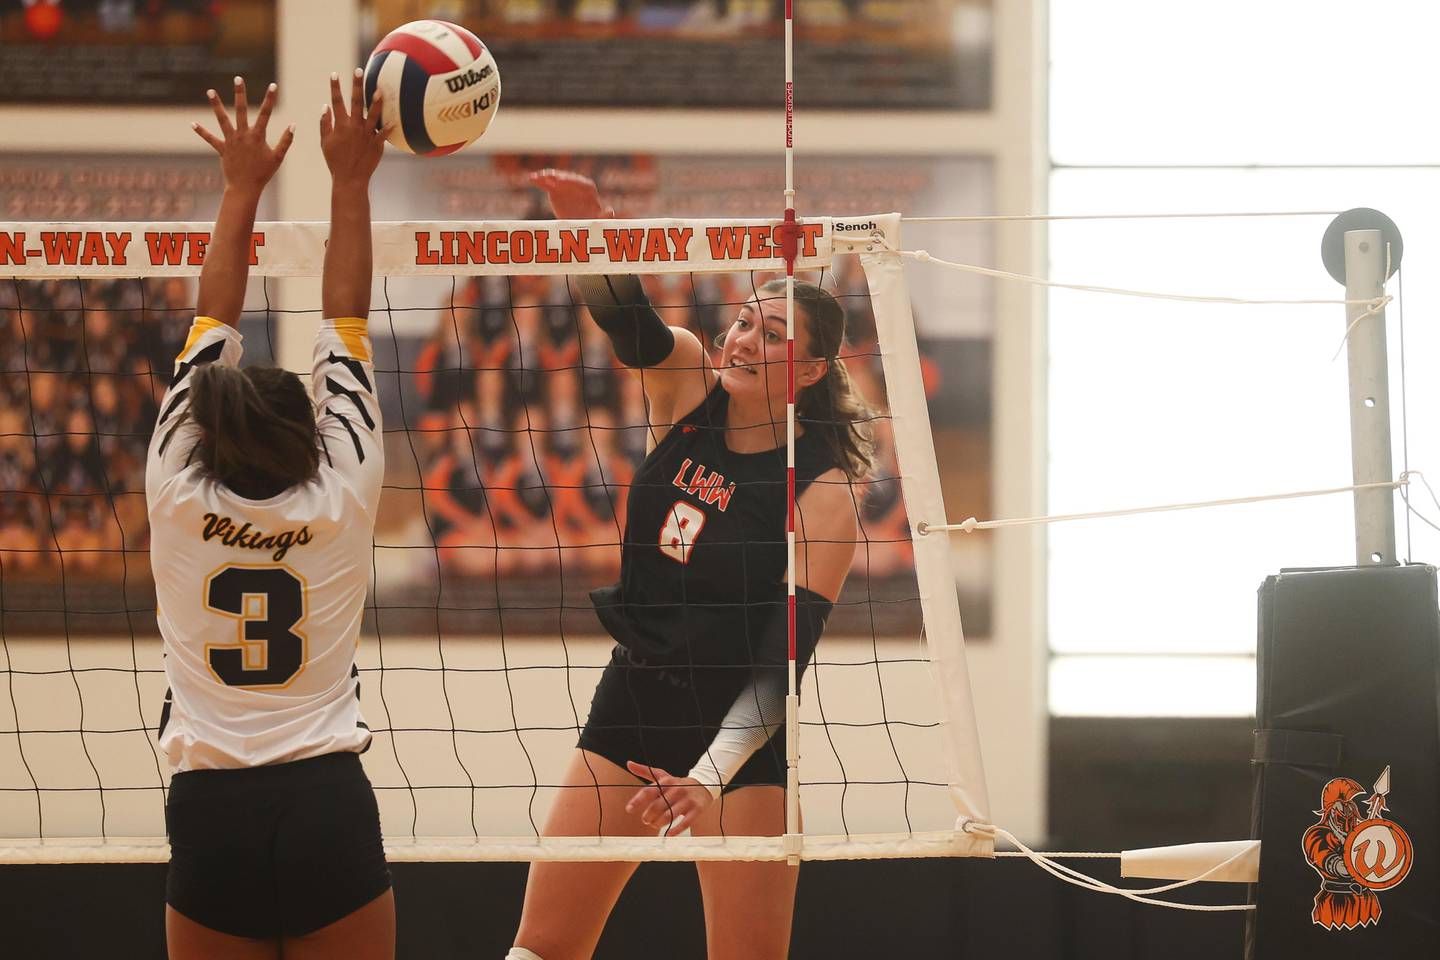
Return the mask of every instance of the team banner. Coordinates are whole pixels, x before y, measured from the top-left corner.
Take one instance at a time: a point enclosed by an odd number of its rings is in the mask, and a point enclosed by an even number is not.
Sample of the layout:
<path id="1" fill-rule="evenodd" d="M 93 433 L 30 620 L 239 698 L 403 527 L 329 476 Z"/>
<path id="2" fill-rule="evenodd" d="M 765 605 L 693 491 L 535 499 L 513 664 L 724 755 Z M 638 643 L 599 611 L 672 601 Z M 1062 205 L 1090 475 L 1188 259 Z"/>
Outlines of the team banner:
<path id="1" fill-rule="evenodd" d="M 1440 633 L 1435 567 L 1413 565 L 1404 567 L 1295 571 L 1270 578 L 1261 590 L 1253 836 L 1262 840 L 1256 911 L 1248 925 L 1247 960 L 1313 960 L 1433 955 L 1440 946 L 1440 716 Z"/>
<path id="2" fill-rule="evenodd" d="M 675 220 L 631 221 L 386 222 L 373 226 L 374 264 L 376 276 L 533 275 L 616 273 L 667 274 L 711 269 L 784 270 L 787 227 L 781 220 Z M 0 223 L 0 276 L 23 278 L 86 277 L 199 276 L 211 237 L 211 223 L 139 223 L 89 224 L 41 223 Z M 329 224 L 314 222 L 258 223 L 250 239 L 251 274 L 272 277 L 308 277 L 321 275 Z M 839 221 L 827 217 L 807 219 L 793 227 L 797 270 L 814 270 L 829 266 L 835 237 L 866 238 L 879 231 L 879 218 L 872 216 Z"/>

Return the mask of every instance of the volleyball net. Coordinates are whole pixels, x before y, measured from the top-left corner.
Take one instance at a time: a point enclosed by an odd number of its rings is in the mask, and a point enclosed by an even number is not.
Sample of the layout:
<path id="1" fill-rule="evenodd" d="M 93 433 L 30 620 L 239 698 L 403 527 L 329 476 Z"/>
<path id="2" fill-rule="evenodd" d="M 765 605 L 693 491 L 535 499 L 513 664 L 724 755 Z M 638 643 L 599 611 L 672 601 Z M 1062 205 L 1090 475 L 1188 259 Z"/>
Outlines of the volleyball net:
<path id="1" fill-rule="evenodd" d="M 873 407 L 878 466 L 850 484 L 859 519 L 855 561 L 786 728 L 798 746 L 803 832 L 798 838 L 729 836 L 709 837 L 605 837 L 540 838 L 612 643 L 596 621 L 587 591 L 617 579 L 627 488 L 650 440 L 641 373 L 618 366 L 570 276 L 638 273 L 661 317 L 711 343 L 766 281 L 785 275 L 779 220 L 445 223 L 387 223 L 374 226 L 376 287 L 369 321 L 386 426 L 387 477 L 373 547 L 374 577 L 358 656 L 363 714 L 375 737 L 365 756 L 392 859 L 783 859 L 991 854 L 991 836 L 964 828 L 990 822 L 948 539 L 913 536 L 913 520 L 945 517 L 926 399 L 927 371 L 917 348 L 895 214 L 811 219 L 799 225 L 796 274 L 835 293 L 846 310 L 850 337 L 839 355 Z M 163 807 L 169 772 L 155 742 L 165 688 L 148 561 L 143 474 L 148 435 L 190 320 L 209 224 L 0 224 L 0 860 L 166 860 Z M 265 222 L 254 232 L 245 361 L 307 370 L 327 225 Z"/>

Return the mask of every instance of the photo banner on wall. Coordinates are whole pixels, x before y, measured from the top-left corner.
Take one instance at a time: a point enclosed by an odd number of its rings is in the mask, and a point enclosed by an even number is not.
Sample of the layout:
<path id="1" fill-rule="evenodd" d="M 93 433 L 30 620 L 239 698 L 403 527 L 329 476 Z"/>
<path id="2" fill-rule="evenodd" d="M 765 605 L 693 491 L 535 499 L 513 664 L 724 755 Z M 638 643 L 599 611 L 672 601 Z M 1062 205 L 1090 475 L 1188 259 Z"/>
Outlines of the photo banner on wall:
<path id="1" fill-rule="evenodd" d="M 503 102 L 513 106 L 780 108 L 783 88 L 784 0 L 368 0 L 360 44 L 362 60 L 385 34 L 408 21 L 428 17 L 456 22 L 477 35 L 494 53 L 504 81 Z M 797 106 L 802 109 L 894 110 L 988 110 L 991 106 L 991 77 L 993 0 L 806 0 L 796 6 L 795 84 Z"/>
<path id="2" fill-rule="evenodd" d="M 778 165 L 752 157 L 489 155 L 476 152 L 437 162 L 389 156 L 375 179 L 377 295 L 370 318 L 387 433 L 387 490 L 376 529 L 376 596 L 390 632 L 429 629 L 406 617 L 449 616 L 444 610 L 503 609 L 507 632 L 553 634 L 597 629 L 583 593 L 616 577 L 625 482 L 647 453 L 644 384 L 617 364 L 566 276 L 606 269 L 639 274 L 666 323 L 690 329 L 711 346 L 762 283 L 784 273 L 774 245 Z M 7 616 L 53 607 L 53 590 L 64 588 L 70 620 L 100 631 L 127 627 L 100 609 L 150 609 L 142 456 L 174 356 L 188 327 L 219 181 L 214 162 L 204 158 L 33 158 L 0 162 L 0 207 L 22 215 L 0 232 L 0 261 L 14 278 L 0 286 L 0 432 L 0 488 L 12 492 L 0 517 L 0 549 L 14 554 L 6 570 Z M 849 616 L 879 618 L 852 628 L 902 633 L 919 626 L 914 564 L 870 291 L 854 254 L 832 254 L 832 236 L 864 228 L 864 211 L 990 210 L 994 170 L 984 158 L 828 158 L 810 158 L 797 184 L 812 213 L 803 226 L 799 270 L 840 298 L 847 314 L 847 342 L 841 353 L 853 382 L 876 410 L 877 465 L 858 498 L 864 539 L 833 626 L 843 633 Z M 953 515 L 990 515 L 992 299 L 988 281 L 964 274 L 910 271 L 923 381 L 948 509 Z M 315 274 L 322 259 L 326 224 L 266 224 L 254 242 L 255 272 L 246 323 L 246 363 L 270 362 L 274 328 L 291 318 L 268 312 L 277 277 Z M 526 174 L 555 165 L 591 174 L 624 221 L 603 224 L 554 221 Z M 990 633 L 992 559 L 989 537 L 977 534 L 952 544 L 968 638 Z M 943 237 L 907 225 L 905 246 L 938 246 L 979 264 L 993 261 L 990 224 L 946 225 Z M 149 219 L 109 224 L 105 215 L 129 210 Z M 745 270 L 711 272 L 726 261 L 745 261 Z M 99 220 L 90 230 L 60 220 Z"/>
<path id="3" fill-rule="evenodd" d="M 588 316 L 574 317 L 573 293 L 564 283 L 406 278 L 387 285 L 398 367 L 421 372 L 401 381 L 386 416 L 420 426 L 422 475 L 399 482 L 461 487 L 491 480 L 532 490 L 544 488 L 552 455 L 527 445 L 534 423 L 524 418 L 527 399 L 541 390 L 530 368 L 578 353 L 581 377 L 562 370 L 547 375 L 543 404 L 561 408 L 558 420 L 567 424 L 577 403 L 589 419 L 588 437 L 615 441 L 620 459 L 636 465 L 646 452 L 645 407 L 638 379 L 615 369 L 603 339 L 587 336 Z M 376 175 L 373 214 L 380 221 L 428 218 L 460 223 L 550 219 L 545 198 L 526 179 L 533 170 L 556 166 L 591 176 L 620 218 L 655 220 L 678 217 L 774 218 L 783 192 L 783 166 L 767 158 L 616 154 L 488 154 L 473 151 L 434 161 L 389 156 Z M 908 271 L 926 392 L 947 507 L 953 515 L 991 515 L 993 293 L 988 279 L 946 271 Z M 895 210 L 924 214 L 960 210 L 991 213 L 994 191 L 993 163 L 980 157 L 831 157 L 809 157 L 796 174 L 802 215 L 834 217 L 838 226 L 852 212 Z M 883 602 L 865 608 L 892 619 L 881 627 L 902 633 L 915 625 L 913 548 L 897 481 L 871 483 L 861 503 L 864 540 L 847 592 Z M 895 452 L 865 275 L 854 255 L 840 255 L 826 271 L 804 274 L 839 296 L 847 312 L 846 364 L 852 380 L 877 409 L 878 477 L 895 476 Z M 691 329 L 703 343 L 714 344 L 744 301 L 772 274 L 644 275 L 648 293 L 667 323 Z M 593 571 L 565 570 L 572 587 L 555 584 L 559 555 L 533 549 L 524 555 L 535 570 L 505 571 L 501 603 L 538 605 L 612 573 L 619 556 L 595 552 Z M 957 582 L 968 640 L 990 635 L 993 558 L 990 538 L 982 534 L 953 541 Z M 972 263 L 993 263 L 993 226 L 980 224 L 906 225 L 904 246 L 943 248 Z M 542 495 L 507 503 L 511 542 L 554 542 L 553 516 Z M 494 554 L 456 551 L 441 554 L 443 594 L 464 596 L 466 578 L 489 589 Z M 463 502 L 447 499 L 437 544 L 468 525 L 489 537 L 494 505 L 475 503 L 469 520 Z M 473 452 L 439 449 L 439 438 L 462 427 L 471 432 Z M 419 567 L 423 552 L 410 551 L 414 570 L 393 569 L 397 584 L 407 575 L 429 584 L 434 574 Z M 582 609 L 570 629 L 594 628 Z M 861 607 L 840 604 L 837 623 Z"/>
<path id="4" fill-rule="evenodd" d="M 276 79 L 276 0 L 0 0 L 0 103 L 19 104 L 161 106 L 202 104 L 205 89 L 228 90 L 232 76 L 245 76 L 251 90 L 261 90 Z"/>

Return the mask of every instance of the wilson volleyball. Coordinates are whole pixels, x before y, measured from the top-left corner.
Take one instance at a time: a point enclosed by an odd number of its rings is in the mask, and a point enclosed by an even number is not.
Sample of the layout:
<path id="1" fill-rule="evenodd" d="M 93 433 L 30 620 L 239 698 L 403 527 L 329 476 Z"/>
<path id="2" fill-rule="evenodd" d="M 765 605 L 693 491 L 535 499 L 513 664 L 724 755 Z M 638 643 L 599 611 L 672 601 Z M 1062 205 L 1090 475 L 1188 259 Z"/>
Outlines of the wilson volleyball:
<path id="1" fill-rule="evenodd" d="M 384 91 L 383 106 L 389 141 L 402 150 L 423 156 L 440 156 L 455 152 L 482 136 L 498 110 L 501 89 L 498 69 L 491 53 L 473 33 L 455 24 L 433 19 L 410 22 L 394 30 L 379 42 L 365 66 L 366 100 L 372 99 L 376 90 Z"/>

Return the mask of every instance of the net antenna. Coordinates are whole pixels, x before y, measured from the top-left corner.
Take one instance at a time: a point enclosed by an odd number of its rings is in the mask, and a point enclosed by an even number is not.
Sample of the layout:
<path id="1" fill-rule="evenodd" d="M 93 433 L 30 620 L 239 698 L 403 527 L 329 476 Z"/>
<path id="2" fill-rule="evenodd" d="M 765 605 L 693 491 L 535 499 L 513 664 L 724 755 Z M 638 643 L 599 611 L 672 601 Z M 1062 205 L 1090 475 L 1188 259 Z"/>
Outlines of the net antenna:
<path id="1" fill-rule="evenodd" d="M 359 654 L 363 711 L 376 739 L 364 760 L 379 797 L 389 856 L 394 860 L 835 859 L 993 854 L 989 808 L 966 666 L 958 600 L 945 536 L 913 536 L 916 519 L 945 517 L 900 246 L 898 213 L 795 219 L 787 195 L 787 215 L 773 220 L 398 222 L 374 226 L 374 263 L 386 296 L 372 311 L 379 392 L 387 408 L 390 475 L 375 544 L 376 580 Z M 612 413 L 626 373 L 590 356 L 589 318 L 572 302 L 564 278 L 579 274 L 644 274 L 658 284 L 657 306 L 716 316 L 747 300 L 759 277 L 789 276 L 791 317 L 795 276 L 861 278 L 840 291 L 849 312 L 875 316 L 873 343 L 848 347 L 853 372 L 875 365 L 874 382 L 890 406 L 876 421 L 893 435 L 894 465 L 854 484 L 858 497 L 900 486 L 895 533 L 868 517 L 861 524 L 863 549 L 817 653 L 803 710 L 790 683 L 786 836 L 541 838 L 538 833 L 609 648 L 571 571 L 605 582 L 613 579 L 619 523 L 610 519 L 608 539 L 558 528 L 556 501 L 609 496 L 614 478 L 557 480 L 541 460 L 613 453 L 635 430 Z M 165 690 L 151 588 L 132 567 L 125 591 L 107 593 L 99 573 L 62 595 L 52 575 L 82 554 L 62 539 L 52 551 L 0 545 L 0 862 L 166 861 L 163 807 L 168 774 L 157 767 L 153 745 Z M 15 295 L 0 301 L 0 320 L 23 321 L 28 368 L 6 373 L 5 390 L 39 404 L 60 382 L 77 397 L 103 383 L 164 382 L 193 304 L 182 297 L 166 309 L 114 291 L 172 290 L 198 276 L 207 224 L 185 223 L 0 223 L 0 280 Z M 255 282 L 321 275 L 327 224 L 262 222 L 255 227 Z M 131 357 L 102 370 L 88 360 L 48 360 L 43 340 L 103 302 L 110 335 L 164 356 L 145 374 Z M 458 389 L 460 399 L 443 410 L 417 402 L 424 350 L 437 342 L 437 324 L 459 356 L 435 360 L 424 375 L 431 398 Z M 516 595 L 515 579 L 564 554 L 567 580 L 551 579 L 560 596 Z M 474 418 L 496 377 L 525 409 L 507 422 Z M 879 572 L 877 556 L 913 550 L 915 575 Z M 54 433 L 22 425 L 17 436 L 44 460 Z M 521 452 L 508 473 L 490 472 L 489 442 Z M 102 483 L 88 493 L 98 519 L 119 492 Z M 133 415 L 121 432 L 144 443 L 154 418 Z M 317 304 L 270 319 L 276 325 L 318 318 Z M 143 529 L 126 528 L 121 550 L 142 553 Z M 787 463 L 793 466 L 793 394 L 787 412 Z M 432 467 L 446 456 L 454 471 L 439 482 Z M 441 512 L 451 518 L 448 532 L 426 528 Z M 538 511 L 546 515 L 521 531 L 513 524 Z M 595 395 L 570 415 L 577 390 Z M 518 345 L 508 361 L 498 347 L 509 337 Z M 786 525 L 793 572 L 794 520 Z M 39 573 L 20 563 L 40 555 Z M 420 507 L 447 498 L 443 512 Z"/>
<path id="2" fill-rule="evenodd" d="M 787 383 L 786 428 L 787 631 L 788 635 L 786 710 L 787 777 L 785 792 L 785 848 L 789 865 L 799 865 L 803 839 L 800 835 L 799 744 L 799 693 L 796 642 L 796 599 L 795 408 L 794 323 L 795 261 L 798 251 L 798 231 L 795 207 L 794 164 L 793 0 L 785 0 L 784 22 L 785 100 L 785 169 L 784 220 L 779 244 L 785 262 L 786 373 Z"/>

